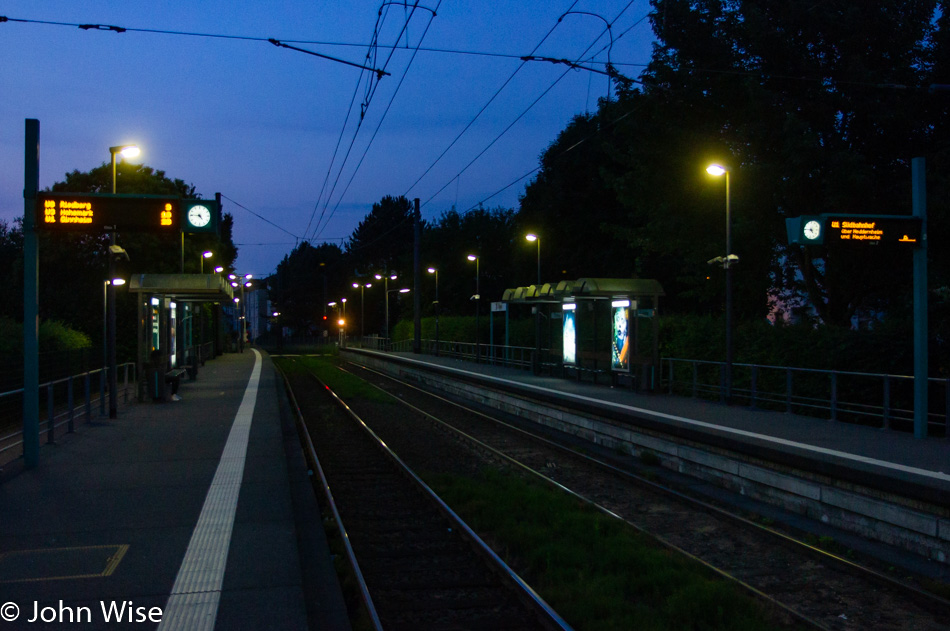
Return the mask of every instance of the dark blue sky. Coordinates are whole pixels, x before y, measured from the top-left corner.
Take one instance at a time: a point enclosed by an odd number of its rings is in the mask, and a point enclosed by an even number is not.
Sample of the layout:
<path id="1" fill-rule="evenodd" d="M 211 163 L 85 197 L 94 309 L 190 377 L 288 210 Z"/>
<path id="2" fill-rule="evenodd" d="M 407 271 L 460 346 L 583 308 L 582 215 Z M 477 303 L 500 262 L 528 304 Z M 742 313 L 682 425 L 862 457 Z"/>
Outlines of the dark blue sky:
<path id="1" fill-rule="evenodd" d="M 340 243 L 384 194 L 421 198 L 424 218 L 433 219 L 454 205 L 464 211 L 479 203 L 514 207 L 527 179 L 490 198 L 499 190 L 538 166 L 538 157 L 574 115 L 593 108 L 608 89 L 605 76 L 542 62 L 527 62 L 479 118 L 423 179 L 414 184 L 522 63 L 520 55 L 592 60 L 602 71 L 609 41 L 604 20 L 585 14 L 562 15 L 569 11 L 594 13 L 613 23 L 611 59 L 622 73 L 636 77 L 649 57 L 652 43 L 647 0 L 527 0 L 512 2 L 429 0 L 412 14 L 403 6 L 391 4 L 384 11 L 372 65 L 392 72 L 373 89 L 368 72 L 260 41 L 138 32 L 142 29 L 312 42 L 291 45 L 362 64 L 373 36 L 382 2 L 171 0 L 157 2 L 46 0 L 1 0 L 0 15 L 13 19 L 122 26 L 130 30 L 122 33 L 13 21 L 0 24 L 0 183 L 0 219 L 8 221 L 22 214 L 24 118 L 41 120 L 41 187 L 48 187 L 74 169 L 87 170 L 109 160 L 108 146 L 136 142 L 143 150 L 138 160 L 194 185 L 202 196 L 226 195 L 225 210 L 234 214 L 239 271 L 268 275 L 299 238 Z M 341 172 L 340 164 L 354 136 L 362 102 L 372 90 L 366 114 Z M 540 100 L 478 159 L 471 162 L 540 96 Z M 421 48 L 492 53 L 484 56 L 415 49 Z M 279 227 L 267 223 L 228 200 L 239 203 Z M 438 8 L 436 17 L 421 7 Z"/>

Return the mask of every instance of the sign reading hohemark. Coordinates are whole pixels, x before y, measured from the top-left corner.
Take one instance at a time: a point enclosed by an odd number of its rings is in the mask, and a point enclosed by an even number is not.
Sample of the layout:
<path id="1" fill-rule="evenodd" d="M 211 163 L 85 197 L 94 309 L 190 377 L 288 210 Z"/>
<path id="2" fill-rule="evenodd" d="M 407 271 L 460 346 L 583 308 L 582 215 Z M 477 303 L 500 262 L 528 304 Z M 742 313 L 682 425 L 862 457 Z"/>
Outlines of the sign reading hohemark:
<path id="1" fill-rule="evenodd" d="M 108 228 L 129 232 L 146 232 L 176 234 L 180 229 L 180 200 L 175 197 L 144 195 L 110 195 L 55 193 L 37 193 L 35 230 L 45 232 L 98 232 Z"/>

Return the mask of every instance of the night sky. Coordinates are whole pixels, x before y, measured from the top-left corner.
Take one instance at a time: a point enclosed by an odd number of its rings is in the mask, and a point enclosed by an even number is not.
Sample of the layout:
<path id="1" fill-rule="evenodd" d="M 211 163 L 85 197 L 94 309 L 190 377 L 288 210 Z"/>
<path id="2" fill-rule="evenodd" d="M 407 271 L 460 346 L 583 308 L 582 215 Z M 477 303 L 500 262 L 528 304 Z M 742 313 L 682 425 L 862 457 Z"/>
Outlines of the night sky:
<path id="1" fill-rule="evenodd" d="M 236 3 L 217 0 L 156 2 L 47 0 L 0 0 L 0 42 L 0 219 L 10 222 L 22 213 L 24 118 L 38 118 L 41 125 L 40 186 L 45 189 L 74 169 L 85 171 L 109 161 L 109 146 L 135 142 L 143 151 L 137 160 L 196 186 L 201 197 L 224 194 L 225 211 L 234 214 L 239 271 L 266 276 L 300 239 L 340 243 L 384 194 L 421 198 L 424 218 L 432 220 L 455 205 L 461 212 L 478 205 L 516 207 L 527 178 L 503 189 L 538 166 L 538 157 L 575 114 L 591 111 L 609 87 L 604 75 L 543 62 L 528 62 L 428 174 L 418 180 L 520 66 L 522 54 L 581 60 L 603 71 L 609 43 L 605 20 L 612 23 L 611 60 L 622 74 L 636 78 L 650 58 L 652 40 L 646 0 L 480 2 L 430 0 L 415 10 L 391 3 L 378 18 L 381 3 L 306 1 Z M 391 72 L 376 84 L 374 73 L 270 44 L 267 39 Z M 126 32 L 78 28 L 74 23 L 126 27 Z M 145 29 L 230 37 L 211 37 L 149 32 Z M 375 29 L 379 45 L 367 59 Z M 362 105 L 367 99 L 366 114 L 356 134 Z"/>

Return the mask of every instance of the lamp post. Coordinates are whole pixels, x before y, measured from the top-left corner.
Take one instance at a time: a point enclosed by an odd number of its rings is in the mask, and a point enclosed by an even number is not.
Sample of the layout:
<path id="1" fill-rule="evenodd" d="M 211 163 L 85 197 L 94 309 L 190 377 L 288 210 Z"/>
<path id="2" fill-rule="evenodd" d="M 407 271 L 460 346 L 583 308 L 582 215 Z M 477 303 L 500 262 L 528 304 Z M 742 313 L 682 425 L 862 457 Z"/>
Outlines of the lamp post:
<path id="1" fill-rule="evenodd" d="M 359 287 L 361 296 L 361 314 L 360 329 L 361 345 L 362 343 L 362 339 L 364 336 L 364 323 L 365 319 L 364 296 L 365 288 L 371 288 L 373 284 L 369 283 L 364 284 L 355 282 L 351 285 L 355 289 Z"/>
<path id="2" fill-rule="evenodd" d="M 435 278 L 435 299 L 434 303 L 435 309 L 435 356 L 439 356 L 439 345 L 440 341 L 439 328 L 439 320 L 440 310 L 439 295 L 438 268 L 430 267 L 426 270 L 430 274 L 434 274 Z"/>
<path id="3" fill-rule="evenodd" d="M 384 274 L 376 274 L 375 277 L 378 280 L 384 280 L 385 304 L 385 337 L 387 341 L 389 338 L 389 296 L 390 290 L 388 290 L 388 280 L 391 279 L 395 280 L 398 276 L 394 273 L 388 272 Z"/>
<path id="4" fill-rule="evenodd" d="M 473 298 L 476 304 L 476 325 L 475 336 L 476 340 L 475 345 L 475 362 L 480 363 L 480 349 L 479 326 L 480 302 L 480 273 L 479 269 L 480 261 L 480 256 L 473 254 L 468 254 L 467 259 L 476 263 L 476 292 Z"/>
<path id="5" fill-rule="evenodd" d="M 116 322 L 115 285 L 111 283 L 107 287 L 107 342 L 109 397 L 109 419 L 117 418 L 116 342 Z M 112 194 L 116 194 L 117 180 L 117 153 L 129 158 L 139 155 L 140 151 L 136 145 L 121 145 L 109 148 L 112 171 Z M 110 248 L 108 266 L 108 278 L 115 278 L 115 256 L 112 249 L 116 247 L 116 233 L 113 225 L 110 231 Z"/>
<path id="6" fill-rule="evenodd" d="M 726 254 L 722 262 L 726 274 L 725 303 L 726 333 L 726 360 L 724 384 L 725 396 L 725 402 L 730 405 L 732 401 L 732 378 L 734 353 L 733 346 L 733 307 L 732 303 L 733 283 L 732 265 L 739 259 L 732 254 L 731 247 L 731 219 L 730 196 L 730 172 L 727 167 L 717 164 L 711 164 L 706 169 L 707 173 L 716 177 L 725 176 L 726 216 Z"/>
<path id="7" fill-rule="evenodd" d="M 540 350 L 541 346 L 540 339 L 540 302 L 534 306 L 535 320 L 535 352 L 532 361 L 532 367 L 534 374 L 540 374 Z M 540 249 L 541 241 L 539 236 L 533 233 L 529 233 L 524 238 L 529 242 L 537 242 L 537 286 L 539 292 L 541 287 L 541 258 Z"/>
<path id="8" fill-rule="evenodd" d="M 242 277 L 234 274 L 230 274 L 231 285 L 234 289 L 240 286 L 241 295 L 240 298 L 235 298 L 234 301 L 237 306 L 239 322 L 239 352 L 243 353 L 246 334 L 246 313 L 245 288 L 249 288 L 253 285 L 251 284 L 252 274 L 247 274 Z"/>
<path id="9" fill-rule="evenodd" d="M 200 273 L 203 274 L 203 265 L 204 259 L 213 257 L 213 253 L 210 251 L 206 251 L 201 254 L 200 259 Z"/>

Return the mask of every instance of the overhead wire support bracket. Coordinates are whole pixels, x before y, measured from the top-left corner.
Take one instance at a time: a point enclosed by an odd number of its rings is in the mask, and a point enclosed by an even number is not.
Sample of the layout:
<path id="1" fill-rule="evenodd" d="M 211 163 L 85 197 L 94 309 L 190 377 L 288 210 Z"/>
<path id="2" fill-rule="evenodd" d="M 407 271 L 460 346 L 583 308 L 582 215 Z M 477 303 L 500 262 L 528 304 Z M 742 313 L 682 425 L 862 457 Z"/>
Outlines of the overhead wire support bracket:
<path id="1" fill-rule="evenodd" d="M 377 75 L 377 81 L 384 76 L 391 76 L 391 73 L 382 70 L 344 60 L 305 49 L 289 45 L 273 38 L 268 38 L 269 42 L 276 46 L 300 52 L 325 59 L 365 70 L 371 71 Z"/>
<path id="2" fill-rule="evenodd" d="M 78 27 L 79 29 L 86 30 L 113 31 L 117 33 L 124 33 L 127 29 L 123 27 L 111 25 L 93 24 L 79 24 Z"/>
<path id="3" fill-rule="evenodd" d="M 579 70 L 585 70 L 591 72 L 608 76 L 622 82 L 639 83 L 643 84 L 641 81 L 627 77 L 617 71 L 613 65 L 607 64 L 606 69 L 604 70 L 574 62 L 567 59 L 527 55 L 520 58 L 524 61 L 538 61 L 566 65 L 572 69 Z"/>

